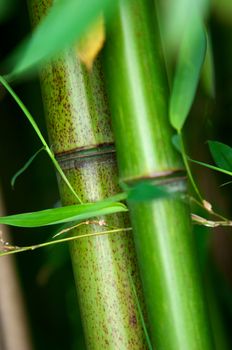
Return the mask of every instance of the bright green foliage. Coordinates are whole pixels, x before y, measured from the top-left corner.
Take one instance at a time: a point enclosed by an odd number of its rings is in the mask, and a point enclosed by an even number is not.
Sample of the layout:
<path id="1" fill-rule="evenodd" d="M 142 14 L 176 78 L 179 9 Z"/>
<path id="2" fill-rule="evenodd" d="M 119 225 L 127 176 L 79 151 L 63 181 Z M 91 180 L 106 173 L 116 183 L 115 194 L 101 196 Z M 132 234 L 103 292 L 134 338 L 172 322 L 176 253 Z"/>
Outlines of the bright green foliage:
<path id="1" fill-rule="evenodd" d="M 78 205 L 67 206 L 59 208 L 51 209 L 44 210 L 31 213 L 18 214 L 4 217 L 0 217 L 0 223 L 14 226 L 23 227 L 37 227 L 56 224 L 85 220 L 94 217 L 119 212 L 123 212 L 127 211 L 126 206 L 121 203 L 111 203 L 108 201 L 102 201 L 98 203 L 89 203 Z"/>
<path id="2" fill-rule="evenodd" d="M 220 142 L 214 141 L 208 141 L 211 154 L 214 160 L 218 167 L 222 168 L 223 170 L 227 170 L 231 172 L 232 172 L 232 148 L 227 145 Z"/>
<path id="3" fill-rule="evenodd" d="M 188 0 L 175 0 L 177 1 L 170 0 L 164 1 L 160 0 L 161 6 L 163 6 L 164 13 L 161 19 L 164 21 L 165 39 L 167 43 L 168 47 L 168 51 L 176 48 L 179 44 L 180 37 L 186 29 L 186 25 L 193 21 L 195 16 L 198 15 L 202 20 L 209 10 L 210 0 L 194 0 L 196 1 Z"/>
<path id="4" fill-rule="evenodd" d="M 40 211 L 28 213 L 12 215 L 3 217 L 0 217 L 0 223 L 21 227 L 37 227 L 85 220 L 89 219 L 96 216 L 106 215 L 118 212 L 123 212 L 127 211 L 127 207 L 123 204 L 115 201 L 118 200 L 127 199 L 130 201 L 145 201 L 149 199 L 156 199 L 166 197 L 171 195 L 171 193 L 163 188 L 146 182 L 142 182 L 129 189 L 128 187 L 128 194 L 124 193 L 121 193 L 117 195 L 95 203 L 86 203 L 78 205 L 67 206 L 59 208 L 48 209 Z M 36 153 L 18 173 L 14 176 L 14 180 L 21 174 L 33 159 L 42 149 Z"/>
<path id="5" fill-rule="evenodd" d="M 107 14 L 116 5 L 117 1 L 103 0 L 87 0 L 83 1 L 77 0 L 62 0 L 57 1 L 35 30 L 32 36 L 18 48 L 10 59 L 10 63 L 16 64 L 12 73 L 13 77 L 30 69 L 36 65 L 53 56 L 69 46 L 79 39 L 90 24 L 102 10 Z"/>
<path id="6" fill-rule="evenodd" d="M 204 29 L 200 22 L 196 18 L 196 21 L 186 29 L 181 43 L 179 55 L 172 93 L 171 95 L 169 115 L 171 124 L 177 131 L 181 130 L 187 117 L 195 96 L 197 85 L 198 84 L 201 70 L 204 60 L 206 49 L 206 37 Z"/>

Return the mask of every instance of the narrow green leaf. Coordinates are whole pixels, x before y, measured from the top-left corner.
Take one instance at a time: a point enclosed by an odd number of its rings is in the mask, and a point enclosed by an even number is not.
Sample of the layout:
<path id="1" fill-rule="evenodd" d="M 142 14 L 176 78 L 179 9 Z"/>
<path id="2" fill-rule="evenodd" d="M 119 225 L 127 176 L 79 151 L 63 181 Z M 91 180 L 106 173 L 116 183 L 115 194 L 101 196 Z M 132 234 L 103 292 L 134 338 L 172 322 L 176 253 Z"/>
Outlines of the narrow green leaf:
<path id="1" fill-rule="evenodd" d="M 34 31 L 32 35 L 28 40 L 18 47 L 9 60 L 10 63 L 17 63 L 12 73 L 13 77 L 26 71 L 39 63 L 40 63 L 58 53 L 78 40 L 91 23 L 103 10 L 106 15 L 110 12 L 117 3 L 117 1 L 105 0 L 87 0 L 83 1 L 79 0 L 60 0 L 55 2 L 45 18 L 44 17 Z"/>
<path id="2" fill-rule="evenodd" d="M 14 188 L 15 182 L 18 177 L 25 171 L 26 171 L 29 166 L 30 166 L 33 161 L 41 151 L 45 150 L 45 147 L 40 148 L 31 158 L 30 156 L 30 158 L 25 164 L 23 167 L 18 170 L 12 178 L 11 183 L 12 188 Z"/>
<path id="3" fill-rule="evenodd" d="M 126 200 L 128 195 L 126 192 L 122 192 L 120 193 L 119 193 L 113 196 L 109 197 L 106 199 L 104 200 L 107 202 L 118 202 Z"/>
<path id="4" fill-rule="evenodd" d="M 219 167 L 199 161 L 190 158 L 186 153 L 182 151 L 180 141 L 181 143 L 180 136 L 177 134 L 173 136 L 172 141 L 175 147 L 181 154 L 185 156 L 186 160 L 196 164 L 201 165 L 210 169 L 213 170 L 232 176 L 232 148 L 222 143 L 214 141 L 208 141 L 211 153 L 213 157 L 215 162 L 218 166 Z M 191 173 L 188 172 L 189 177 Z M 224 184 L 225 185 L 229 183 L 231 182 Z"/>
<path id="5" fill-rule="evenodd" d="M 128 274 L 131 284 L 132 288 L 135 298 L 138 311 L 138 313 L 142 323 L 142 325 L 144 332 L 147 343 L 148 349 L 151 350 L 153 349 L 152 346 L 150 338 L 148 332 L 146 324 L 143 313 L 139 298 L 137 294 L 136 287 L 132 277 L 131 274 Z"/>
<path id="6" fill-rule="evenodd" d="M 190 109 L 193 102 L 199 80 L 201 70 L 204 60 L 206 49 L 206 37 L 204 29 L 200 21 L 196 19 L 197 20 L 187 27 L 186 31 L 183 35 L 183 39 L 180 46 L 180 49 L 174 81 L 173 89 L 171 94 L 169 114 L 171 125 L 179 132 L 180 132 L 188 115 Z"/>
<path id="7" fill-rule="evenodd" d="M 175 148 L 181 153 L 182 157 L 187 173 L 190 183 L 191 183 L 194 190 L 198 196 L 201 202 L 202 200 L 203 202 L 203 198 L 197 185 L 192 174 L 192 173 L 191 169 L 189 165 L 189 161 L 190 159 L 186 153 L 185 149 L 185 145 L 183 139 L 182 134 L 180 131 L 179 133 L 173 136 L 172 138 L 172 142 Z"/>
<path id="8" fill-rule="evenodd" d="M 49 147 L 40 130 L 33 117 L 28 110 L 24 104 L 17 95 L 5 79 L 1 76 L 0 77 L 0 82 L 6 89 L 10 94 L 15 101 L 23 112 L 33 128 L 45 149 L 45 150 L 53 163 L 57 171 L 70 190 L 77 199 L 79 203 L 83 203 L 82 202 L 80 198 L 75 191 L 61 168 L 53 153 Z"/>
<path id="9" fill-rule="evenodd" d="M 210 151 L 213 158 L 218 167 L 219 167 L 225 170 L 232 171 L 232 148 L 227 145 L 220 142 L 214 141 L 208 141 Z"/>
<path id="10" fill-rule="evenodd" d="M 123 212 L 127 211 L 127 207 L 121 203 L 110 203 L 106 201 L 102 201 L 95 203 L 89 203 L 77 205 L 68 206 L 59 208 L 51 209 L 44 210 L 35 212 L 12 215 L 3 217 L 0 217 L 0 223 L 14 226 L 23 227 L 37 227 L 50 225 L 70 222 L 77 221 L 86 220 L 93 217 L 105 215 L 114 213 L 119 212 Z"/>
<path id="11" fill-rule="evenodd" d="M 201 165 L 210 169 L 213 170 L 226 174 L 230 176 L 232 176 L 232 172 L 219 167 L 214 166 L 210 164 L 205 163 L 200 161 L 194 160 L 190 158 L 188 158 L 188 160 L 199 165 Z"/>

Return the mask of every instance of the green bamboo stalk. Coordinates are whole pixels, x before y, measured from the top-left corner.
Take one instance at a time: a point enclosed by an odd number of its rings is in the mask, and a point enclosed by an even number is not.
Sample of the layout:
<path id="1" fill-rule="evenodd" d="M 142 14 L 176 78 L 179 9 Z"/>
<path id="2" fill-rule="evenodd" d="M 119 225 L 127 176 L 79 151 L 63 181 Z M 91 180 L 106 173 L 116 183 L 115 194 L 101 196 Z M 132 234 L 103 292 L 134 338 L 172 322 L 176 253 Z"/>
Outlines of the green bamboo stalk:
<path id="1" fill-rule="evenodd" d="M 43 94 L 43 99 L 47 114 L 47 124 L 50 141 L 53 150 L 65 174 L 83 202 L 97 201 L 115 194 L 119 191 L 113 139 L 109 119 L 109 113 L 105 94 L 100 65 L 97 61 L 90 73 L 78 61 L 74 50 L 70 49 L 54 62 L 46 66 L 41 73 L 41 82 Z M 134 292 L 130 277 L 131 275 L 137 290 L 137 294 L 141 296 L 141 289 L 138 276 L 132 236 L 128 233 L 121 232 L 116 234 L 92 237 L 74 241 L 70 244 L 71 256 L 87 346 L 88 349 L 147 349 L 147 344 L 137 306 L 137 297 Z M 104 230 L 105 226 L 101 226 L 103 220 L 105 225 L 122 228 L 129 225 L 128 217 L 122 214 L 98 218 L 99 224 L 95 221 L 76 230 L 74 234 L 87 234 Z M 76 198 L 61 179 L 59 180 L 61 198 L 64 205 L 76 203 Z M 35 23 L 43 14 L 47 8 L 49 1 L 32 1 L 32 11 Z"/>
<path id="2" fill-rule="evenodd" d="M 162 184 L 170 187 L 177 193 L 174 197 L 155 200 L 151 200 L 129 203 L 135 241 L 151 331 L 151 338 L 153 346 L 158 350 L 187 350 L 212 349 L 213 347 L 207 311 L 196 253 L 195 243 L 192 234 L 189 206 L 185 198 L 185 182 L 183 176 L 183 167 L 171 143 L 172 132 L 168 120 L 168 90 L 154 2 L 153 0 L 136 0 L 128 2 L 121 1 L 114 15 L 114 19 L 109 26 L 105 51 L 106 74 L 118 157 L 120 180 L 130 186 L 141 181 L 146 181 Z"/>

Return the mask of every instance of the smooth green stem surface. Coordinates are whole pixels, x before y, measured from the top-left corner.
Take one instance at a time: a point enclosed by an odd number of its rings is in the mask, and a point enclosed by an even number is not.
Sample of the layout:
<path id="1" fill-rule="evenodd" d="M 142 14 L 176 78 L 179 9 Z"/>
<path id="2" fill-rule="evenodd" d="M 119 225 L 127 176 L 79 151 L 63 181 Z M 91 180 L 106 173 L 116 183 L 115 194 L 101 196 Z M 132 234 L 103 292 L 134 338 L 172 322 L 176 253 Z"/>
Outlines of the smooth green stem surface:
<path id="1" fill-rule="evenodd" d="M 155 10 L 154 0 L 135 0 L 126 3 L 121 1 L 115 14 L 114 19 L 109 26 L 104 57 L 106 68 L 107 87 L 110 99 L 113 125 L 116 141 L 117 156 L 119 166 L 120 180 L 131 186 L 141 181 L 157 180 L 166 187 L 167 178 L 169 183 L 179 189 L 173 198 L 166 198 L 136 202 L 130 201 L 129 204 L 135 241 L 150 324 L 150 334 L 153 347 L 157 350 L 208 350 L 213 349 L 211 333 L 194 240 L 192 234 L 189 208 L 183 188 L 183 166 L 171 143 L 172 131 L 168 119 L 168 90 L 161 45 Z"/>
<path id="2" fill-rule="evenodd" d="M 153 344 L 157 349 L 192 349 L 196 350 L 201 349 L 212 349 L 210 334 L 204 297 L 202 292 L 201 279 L 199 271 L 196 267 L 197 263 L 197 257 L 195 254 L 195 244 L 191 230 L 191 223 L 188 219 L 189 209 L 182 199 L 177 200 L 178 199 L 169 199 L 157 200 L 152 203 L 147 203 L 131 204 L 130 208 L 136 246 L 138 253 L 147 306 L 152 331 L 151 336 Z"/>

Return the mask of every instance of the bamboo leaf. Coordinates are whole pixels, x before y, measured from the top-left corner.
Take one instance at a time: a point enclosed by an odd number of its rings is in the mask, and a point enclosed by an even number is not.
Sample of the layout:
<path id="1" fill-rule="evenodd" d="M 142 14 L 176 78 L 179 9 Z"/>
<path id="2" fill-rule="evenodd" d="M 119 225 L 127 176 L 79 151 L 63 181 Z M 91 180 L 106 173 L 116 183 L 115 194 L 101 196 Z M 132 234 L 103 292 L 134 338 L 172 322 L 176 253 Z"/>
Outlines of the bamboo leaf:
<path id="1" fill-rule="evenodd" d="M 180 132 L 172 137 L 172 142 L 175 148 L 181 153 L 182 157 L 187 173 L 189 180 L 192 185 L 192 186 L 199 198 L 201 202 L 204 201 L 199 189 L 196 183 L 192 174 L 191 168 L 189 166 L 189 161 L 190 159 L 188 155 L 186 154 L 185 147 L 182 135 Z"/>
<path id="2" fill-rule="evenodd" d="M 210 169 L 213 170 L 223 173 L 227 175 L 232 176 L 232 172 L 219 167 L 214 166 L 210 164 L 205 163 L 200 161 L 194 160 L 188 157 L 188 160 L 199 165 L 201 165 Z"/>
<path id="3" fill-rule="evenodd" d="M 143 181 L 135 185 L 130 189 L 128 191 L 128 201 L 140 201 L 153 200 L 170 196 L 170 192 L 165 188 L 161 186 L 153 185 L 155 184 L 147 181 Z"/>
<path id="4" fill-rule="evenodd" d="M 209 164 L 195 160 L 189 157 L 186 153 L 182 151 L 180 141 L 181 143 L 180 136 L 177 134 L 172 137 L 172 142 L 175 147 L 182 155 L 182 156 L 185 155 L 186 159 L 187 160 L 191 162 L 196 164 L 201 165 L 210 169 L 213 170 L 223 173 L 227 175 L 232 176 L 232 148 L 222 143 L 214 141 L 208 141 L 211 153 L 215 162 L 218 166 L 219 167 Z"/>
<path id="5" fill-rule="evenodd" d="M 174 51 L 178 47 L 180 39 L 183 33 L 186 29 L 186 25 L 193 21 L 195 16 L 198 15 L 203 19 L 206 15 L 209 10 L 210 6 L 210 0 L 194 0 L 196 1 L 188 0 L 178 0 L 174 1 L 170 0 L 165 1 L 160 1 L 162 8 L 163 14 L 162 19 L 164 23 L 164 30 L 165 40 L 167 44 L 169 50 Z"/>
<path id="6" fill-rule="evenodd" d="M 200 73 L 204 60 L 206 49 L 206 36 L 203 27 L 199 21 L 196 21 L 186 29 L 186 33 L 183 35 L 183 39 L 180 48 L 173 88 L 170 101 L 170 106 L 169 115 L 172 126 L 179 132 L 181 131 L 190 109 L 192 105 L 200 75 Z"/>
<path id="7" fill-rule="evenodd" d="M 48 209 L 35 212 L 19 214 L 2 217 L 0 217 L 0 223 L 9 225 L 13 226 L 24 227 L 37 227 L 57 224 L 85 220 L 96 216 L 100 216 L 119 212 L 123 212 L 127 211 L 126 206 L 121 203 L 110 202 L 106 201 L 103 201 L 95 203 L 88 203 L 79 205 L 75 205 L 52 209 Z"/>
<path id="8" fill-rule="evenodd" d="M 220 142 L 214 141 L 208 141 L 210 151 L 213 158 L 218 167 L 225 170 L 232 171 L 232 148 L 227 145 Z"/>
<path id="9" fill-rule="evenodd" d="M 91 71 L 94 62 L 97 56 L 102 49 L 105 41 L 105 28 L 103 15 L 102 15 L 97 18 L 97 19 L 91 26 L 87 32 L 81 39 L 78 44 L 77 51 L 78 56 L 81 62 L 83 62 L 89 71 Z"/>
<path id="10" fill-rule="evenodd" d="M 71 185 L 63 171 L 60 166 L 53 153 L 49 147 L 40 130 L 33 117 L 22 101 L 20 99 L 5 79 L 0 75 L 0 82 L 6 89 L 10 94 L 15 101 L 23 112 L 39 138 L 44 148 L 54 165 L 57 171 L 70 190 L 74 195 L 80 204 L 82 202 L 80 198 Z"/>
<path id="11" fill-rule="evenodd" d="M 111 11 L 118 1 L 102 0 L 87 0 L 83 1 L 73 0 L 60 0 L 55 2 L 51 9 L 36 28 L 31 37 L 25 42 L 19 46 L 8 61 L 11 65 L 15 63 L 16 65 L 12 73 L 13 77 L 30 69 L 36 65 L 53 56 L 69 46 L 79 39 L 85 32 L 89 26 L 102 11 L 107 14 Z"/>
<path id="12" fill-rule="evenodd" d="M 26 171 L 29 166 L 30 166 L 33 161 L 41 151 L 45 150 L 45 147 L 40 148 L 31 158 L 30 156 L 30 158 L 25 164 L 23 167 L 18 170 L 12 178 L 11 183 L 12 188 L 14 188 L 15 182 L 18 177 L 25 171 Z"/>

